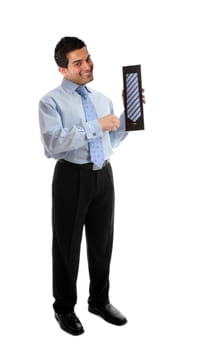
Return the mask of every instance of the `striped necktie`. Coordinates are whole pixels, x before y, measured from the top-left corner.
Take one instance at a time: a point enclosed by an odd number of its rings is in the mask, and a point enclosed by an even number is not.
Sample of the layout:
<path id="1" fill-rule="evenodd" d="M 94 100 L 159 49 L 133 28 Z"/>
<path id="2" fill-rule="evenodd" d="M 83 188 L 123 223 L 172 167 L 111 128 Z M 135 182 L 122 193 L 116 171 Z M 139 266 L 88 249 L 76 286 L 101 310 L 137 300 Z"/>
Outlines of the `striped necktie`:
<path id="1" fill-rule="evenodd" d="M 90 160 L 93 163 L 100 168 L 101 168 L 105 160 L 104 155 L 103 145 L 102 142 L 102 137 L 89 141 Z M 78 94 L 82 97 L 82 103 L 85 114 L 86 120 L 87 121 L 98 119 L 96 111 L 94 106 L 92 102 L 89 97 L 89 95 L 85 87 L 81 86 L 79 86 L 76 90 Z"/>
<path id="2" fill-rule="evenodd" d="M 127 104 L 127 117 L 134 122 L 136 122 L 141 116 L 140 100 L 139 91 L 138 77 L 137 73 L 126 73 L 126 84 Z"/>

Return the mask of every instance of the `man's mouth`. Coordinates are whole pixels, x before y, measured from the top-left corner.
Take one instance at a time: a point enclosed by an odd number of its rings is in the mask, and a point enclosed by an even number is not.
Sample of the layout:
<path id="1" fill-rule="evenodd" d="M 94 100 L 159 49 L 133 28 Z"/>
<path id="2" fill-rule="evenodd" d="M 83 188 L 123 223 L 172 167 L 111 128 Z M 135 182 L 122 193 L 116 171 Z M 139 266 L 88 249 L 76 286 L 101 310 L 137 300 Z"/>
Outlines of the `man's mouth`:
<path id="1" fill-rule="evenodd" d="M 81 77 L 82 76 L 84 78 L 88 78 L 92 76 L 92 72 L 87 72 L 89 73 L 82 73 Z"/>

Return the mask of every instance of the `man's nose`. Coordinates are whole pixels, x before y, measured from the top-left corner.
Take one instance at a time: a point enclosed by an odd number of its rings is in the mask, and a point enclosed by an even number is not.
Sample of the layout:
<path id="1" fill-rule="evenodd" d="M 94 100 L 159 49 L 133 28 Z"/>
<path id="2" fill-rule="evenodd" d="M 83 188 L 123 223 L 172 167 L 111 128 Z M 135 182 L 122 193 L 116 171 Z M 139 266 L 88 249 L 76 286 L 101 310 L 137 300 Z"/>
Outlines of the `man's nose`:
<path id="1" fill-rule="evenodd" d="M 91 63 L 90 63 L 86 61 L 84 61 L 83 64 L 83 69 L 91 69 L 92 66 Z"/>

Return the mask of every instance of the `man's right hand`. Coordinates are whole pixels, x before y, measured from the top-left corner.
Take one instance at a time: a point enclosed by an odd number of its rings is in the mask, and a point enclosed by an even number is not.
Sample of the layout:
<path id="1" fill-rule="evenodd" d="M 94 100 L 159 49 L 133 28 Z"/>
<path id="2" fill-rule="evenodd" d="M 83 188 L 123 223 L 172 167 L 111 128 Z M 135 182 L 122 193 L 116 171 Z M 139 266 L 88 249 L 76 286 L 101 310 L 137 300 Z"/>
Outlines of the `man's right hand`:
<path id="1" fill-rule="evenodd" d="M 98 121 L 103 132 L 104 131 L 114 131 L 118 129 L 120 125 L 120 121 L 119 118 L 112 114 L 110 114 L 108 115 L 98 119 Z"/>

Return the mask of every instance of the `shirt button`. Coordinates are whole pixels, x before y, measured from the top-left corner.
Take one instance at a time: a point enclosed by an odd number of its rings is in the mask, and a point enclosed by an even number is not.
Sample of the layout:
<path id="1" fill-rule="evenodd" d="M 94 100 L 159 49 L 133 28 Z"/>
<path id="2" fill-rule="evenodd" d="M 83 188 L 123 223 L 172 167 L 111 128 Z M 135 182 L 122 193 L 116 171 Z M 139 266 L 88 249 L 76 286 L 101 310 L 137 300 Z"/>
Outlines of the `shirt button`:
<path id="1" fill-rule="evenodd" d="M 96 133 L 94 131 L 93 136 L 96 136 Z"/>

